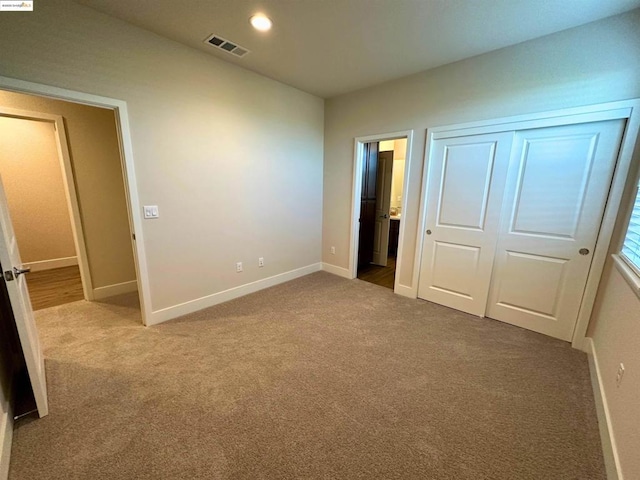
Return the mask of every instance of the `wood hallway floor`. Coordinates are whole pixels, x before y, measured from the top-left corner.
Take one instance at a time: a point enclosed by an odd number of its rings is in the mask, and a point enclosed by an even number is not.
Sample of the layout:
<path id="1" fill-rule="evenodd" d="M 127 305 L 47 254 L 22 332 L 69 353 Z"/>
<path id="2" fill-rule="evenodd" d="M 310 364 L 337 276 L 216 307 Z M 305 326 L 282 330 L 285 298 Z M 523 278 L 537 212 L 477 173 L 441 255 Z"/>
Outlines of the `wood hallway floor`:
<path id="1" fill-rule="evenodd" d="M 32 272 L 27 275 L 27 284 L 33 309 L 38 310 L 73 302 L 83 300 L 84 296 L 79 268 L 78 266 L 71 266 L 54 269 Z"/>
<path id="2" fill-rule="evenodd" d="M 386 267 L 371 264 L 363 268 L 359 269 L 357 277 L 362 280 L 381 286 L 392 289 L 394 289 L 396 265 L 396 257 L 389 256 Z"/>

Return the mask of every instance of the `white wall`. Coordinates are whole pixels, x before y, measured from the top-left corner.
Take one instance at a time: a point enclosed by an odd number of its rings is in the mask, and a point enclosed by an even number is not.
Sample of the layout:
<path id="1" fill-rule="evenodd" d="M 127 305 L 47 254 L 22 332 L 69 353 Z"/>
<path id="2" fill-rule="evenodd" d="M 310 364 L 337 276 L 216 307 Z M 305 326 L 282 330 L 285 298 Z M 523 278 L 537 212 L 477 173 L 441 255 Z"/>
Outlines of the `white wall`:
<path id="1" fill-rule="evenodd" d="M 593 316 L 590 334 L 597 357 L 611 422 L 623 476 L 625 480 L 640 478 L 640 301 L 617 269 L 609 262 L 605 271 Z M 620 387 L 615 384 L 619 363 L 624 363 L 625 371 Z"/>
<path id="2" fill-rule="evenodd" d="M 159 205 L 160 219 L 145 221 L 144 234 L 150 281 L 152 310 L 156 311 L 320 261 L 323 130 L 323 100 L 242 69 L 67 0 L 38 1 L 34 12 L 0 16 L 0 43 L 11 46 L 3 49 L 0 75 L 121 99 L 128 103 L 137 179 L 142 204 Z M 245 262 L 244 273 L 235 273 L 235 261 Z M 267 266 L 258 270 L 257 257 L 263 256 Z"/>
<path id="3" fill-rule="evenodd" d="M 401 208 L 402 204 L 402 200 L 404 177 L 404 173 L 406 161 L 405 159 L 395 159 L 394 157 L 392 176 L 391 198 L 390 207 L 396 207 Z"/>
<path id="4" fill-rule="evenodd" d="M 388 140 L 379 142 L 379 151 L 393 151 L 393 162 L 392 175 L 391 194 L 390 207 L 401 207 L 401 200 L 403 189 L 406 148 L 407 141 L 406 137 L 401 139 L 393 140 Z"/>
<path id="5" fill-rule="evenodd" d="M 323 214 L 323 261 L 348 269 L 348 258 L 354 137 L 414 129 L 410 177 L 408 184 L 408 202 L 402 215 L 407 229 L 404 241 L 402 264 L 397 273 L 401 285 L 412 287 L 413 262 L 416 251 L 416 242 L 426 129 L 431 127 L 638 97 L 640 92 L 640 10 L 486 54 L 381 85 L 331 99 L 326 102 L 325 119 L 324 205 Z M 336 255 L 330 255 L 331 245 L 336 246 Z"/>
<path id="6" fill-rule="evenodd" d="M 394 140 L 394 157 L 392 175 L 391 200 L 390 206 L 400 208 L 399 212 L 401 213 L 404 178 L 406 159 L 407 138 Z"/>

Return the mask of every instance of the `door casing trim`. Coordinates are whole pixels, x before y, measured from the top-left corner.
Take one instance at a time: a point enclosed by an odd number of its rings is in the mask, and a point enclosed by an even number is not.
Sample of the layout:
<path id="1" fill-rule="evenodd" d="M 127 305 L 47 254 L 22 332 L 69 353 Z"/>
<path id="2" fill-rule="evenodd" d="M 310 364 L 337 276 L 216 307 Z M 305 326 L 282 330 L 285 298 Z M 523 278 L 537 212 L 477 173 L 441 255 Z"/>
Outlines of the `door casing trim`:
<path id="1" fill-rule="evenodd" d="M 360 206 L 360 199 L 362 192 L 362 171 L 364 155 L 364 147 L 367 143 L 406 138 L 407 142 L 403 183 L 403 190 L 401 204 L 402 214 L 406 217 L 406 210 L 409 175 L 411 164 L 411 156 L 413 140 L 413 130 L 405 130 L 396 132 L 356 137 L 354 141 L 354 150 L 351 219 L 349 255 L 349 270 L 351 279 L 357 278 Z M 406 222 L 401 221 L 399 235 L 394 292 L 404 295 L 407 287 L 400 284 L 400 274 L 402 267 L 403 240 L 405 236 Z"/>

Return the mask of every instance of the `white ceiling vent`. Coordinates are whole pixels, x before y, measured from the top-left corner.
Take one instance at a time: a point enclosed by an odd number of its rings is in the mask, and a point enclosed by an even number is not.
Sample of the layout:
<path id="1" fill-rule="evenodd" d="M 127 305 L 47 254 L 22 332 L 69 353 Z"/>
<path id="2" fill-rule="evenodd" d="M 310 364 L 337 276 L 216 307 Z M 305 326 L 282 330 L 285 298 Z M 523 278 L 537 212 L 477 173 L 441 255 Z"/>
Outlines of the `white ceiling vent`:
<path id="1" fill-rule="evenodd" d="M 238 57 L 242 57 L 251 52 L 247 49 L 227 40 L 220 36 L 215 34 L 212 34 L 204 40 L 204 43 L 208 44 L 216 48 L 224 51 Z"/>

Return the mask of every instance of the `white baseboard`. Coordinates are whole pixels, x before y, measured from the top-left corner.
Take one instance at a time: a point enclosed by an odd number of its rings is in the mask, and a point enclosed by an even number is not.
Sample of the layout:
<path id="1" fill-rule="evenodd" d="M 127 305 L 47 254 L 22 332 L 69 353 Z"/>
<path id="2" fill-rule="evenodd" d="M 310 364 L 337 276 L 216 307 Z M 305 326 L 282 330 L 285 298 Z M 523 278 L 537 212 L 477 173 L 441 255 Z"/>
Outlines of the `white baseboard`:
<path id="1" fill-rule="evenodd" d="M 345 278 L 349 279 L 353 279 L 353 277 L 350 270 L 330 264 L 322 262 L 322 270 L 335 275 Z"/>
<path id="2" fill-rule="evenodd" d="M 6 407 L 7 411 L 2 414 L 2 418 L 0 420 L 0 480 L 7 480 L 9 472 L 11 450 L 13 433 L 13 413 L 7 401 Z"/>
<path id="3" fill-rule="evenodd" d="M 295 279 L 322 270 L 322 263 L 318 263 L 253 282 L 203 297 L 177 305 L 152 312 L 150 316 L 150 322 L 147 323 L 148 326 L 154 325 L 228 301 Z"/>
<path id="4" fill-rule="evenodd" d="M 394 289 L 394 293 L 395 293 L 402 296 L 414 299 L 418 298 L 417 297 L 417 293 L 413 288 L 406 286 L 398 284 L 399 285 L 396 285 Z"/>
<path id="5" fill-rule="evenodd" d="M 125 282 L 107 286 L 95 288 L 94 287 L 93 292 L 94 300 L 99 300 L 118 295 L 137 291 L 137 280 L 132 280 L 134 281 Z"/>
<path id="6" fill-rule="evenodd" d="M 67 257 L 47 260 L 31 262 L 27 262 L 22 265 L 31 268 L 32 272 L 42 271 L 71 266 L 78 265 L 78 258 L 75 256 L 71 257 Z"/>
<path id="7" fill-rule="evenodd" d="M 620 466 L 615 439 L 613 432 L 608 405 L 602 381 L 596 350 L 592 338 L 586 337 L 584 344 L 584 350 L 588 353 L 590 373 L 596 408 L 605 465 L 608 480 L 624 480 Z"/>

